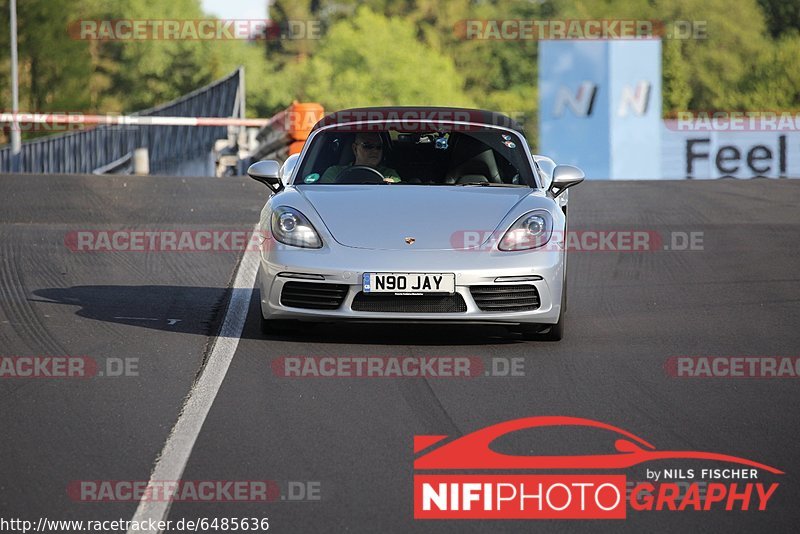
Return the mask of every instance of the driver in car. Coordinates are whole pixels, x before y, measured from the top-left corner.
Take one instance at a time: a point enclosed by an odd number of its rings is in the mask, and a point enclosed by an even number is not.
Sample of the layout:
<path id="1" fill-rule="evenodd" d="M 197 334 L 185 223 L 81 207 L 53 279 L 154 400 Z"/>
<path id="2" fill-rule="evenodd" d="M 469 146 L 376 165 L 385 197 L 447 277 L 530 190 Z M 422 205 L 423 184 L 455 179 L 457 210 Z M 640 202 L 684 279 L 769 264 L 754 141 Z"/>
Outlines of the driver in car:
<path id="1" fill-rule="evenodd" d="M 380 165 L 383 158 L 383 142 L 381 136 L 376 133 L 357 133 L 352 148 L 355 155 L 355 159 L 353 163 L 348 165 L 335 165 L 328 168 L 323 174 L 318 183 L 335 183 L 337 177 L 342 171 L 351 166 L 360 165 L 368 166 L 380 172 L 384 177 L 384 181 L 390 183 L 400 182 L 401 179 L 397 171 L 388 167 Z"/>

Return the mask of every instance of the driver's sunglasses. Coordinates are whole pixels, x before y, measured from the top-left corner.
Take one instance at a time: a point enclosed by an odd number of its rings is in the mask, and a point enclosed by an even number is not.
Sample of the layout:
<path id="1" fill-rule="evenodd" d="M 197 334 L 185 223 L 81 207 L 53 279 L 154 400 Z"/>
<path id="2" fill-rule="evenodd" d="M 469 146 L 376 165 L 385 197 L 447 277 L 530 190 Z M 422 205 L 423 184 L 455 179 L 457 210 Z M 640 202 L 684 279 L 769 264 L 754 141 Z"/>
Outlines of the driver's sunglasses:
<path id="1" fill-rule="evenodd" d="M 362 143 L 359 143 L 364 149 L 369 150 L 382 150 L 383 148 L 383 144 L 381 143 L 377 144 L 369 143 L 360 142 Z"/>

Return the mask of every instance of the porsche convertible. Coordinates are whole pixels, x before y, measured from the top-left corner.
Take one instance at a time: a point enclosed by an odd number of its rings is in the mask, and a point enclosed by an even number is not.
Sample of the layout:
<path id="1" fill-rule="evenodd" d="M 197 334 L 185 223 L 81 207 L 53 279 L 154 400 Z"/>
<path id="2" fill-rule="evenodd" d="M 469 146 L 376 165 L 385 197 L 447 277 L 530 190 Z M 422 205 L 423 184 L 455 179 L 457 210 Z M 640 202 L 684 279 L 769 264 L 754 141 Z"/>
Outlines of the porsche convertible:
<path id="1" fill-rule="evenodd" d="M 302 321 L 327 322 L 442 322 L 504 325 L 527 339 L 559 340 L 563 337 L 567 298 L 565 241 L 567 226 L 568 189 L 585 179 L 582 170 L 532 154 L 521 126 L 505 115 L 486 111 L 451 108 L 359 108 L 331 113 L 315 125 L 300 154 L 289 157 L 283 164 L 272 160 L 255 162 L 247 173 L 270 188 L 271 194 L 261 213 L 259 228 L 263 238 L 258 276 L 263 330 L 267 334 L 288 330 Z"/>

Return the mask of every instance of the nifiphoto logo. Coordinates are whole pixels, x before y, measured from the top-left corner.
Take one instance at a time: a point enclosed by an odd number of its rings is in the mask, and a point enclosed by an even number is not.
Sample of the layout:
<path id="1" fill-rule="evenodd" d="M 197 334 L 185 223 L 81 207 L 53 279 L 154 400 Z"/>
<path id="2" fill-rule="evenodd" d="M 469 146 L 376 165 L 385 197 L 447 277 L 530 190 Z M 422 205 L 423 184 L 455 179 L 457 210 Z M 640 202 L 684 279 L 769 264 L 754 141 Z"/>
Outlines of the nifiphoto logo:
<path id="1" fill-rule="evenodd" d="M 764 511 L 781 484 L 770 479 L 784 474 L 780 469 L 748 459 L 714 452 L 686 450 L 660 450 L 645 440 L 623 429 L 601 422 L 577 417 L 539 416 L 506 421 L 454 438 L 444 435 L 414 436 L 414 519 L 625 519 L 630 511 Z M 497 451 L 492 445 L 519 432 L 546 432 L 553 427 L 577 432 L 588 429 L 605 431 L 607 441 L 605 454 L 587 443 L 587 454 L 508 454 Z M 646 469 L 646 480 L 629 483 L 628 476 L 632 468 L 645 465 L 663 465 L 667 462 L 695 465 L 699 462 L 714 467 L 688 468 Z M 570 444 L 565 441 L 561 445 L 566 449 Z M 727 463 L 730 467 L 716 467 Z"/>

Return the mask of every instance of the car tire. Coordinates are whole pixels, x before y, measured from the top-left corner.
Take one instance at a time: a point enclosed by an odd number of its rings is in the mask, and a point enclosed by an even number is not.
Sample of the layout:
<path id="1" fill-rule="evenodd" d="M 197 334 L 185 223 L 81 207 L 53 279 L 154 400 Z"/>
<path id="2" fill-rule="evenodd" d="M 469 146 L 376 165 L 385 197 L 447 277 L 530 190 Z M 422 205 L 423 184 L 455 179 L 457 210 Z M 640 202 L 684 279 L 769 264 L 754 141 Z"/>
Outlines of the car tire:
<path id="1" fill-rule="evenodd" d="M 559 318 L 557 323 L 552 325 L 539 325 L 521 325 L 518 329 L 524 340 L 537 341 L 559 341 L 563 338 L 564 332 L 564 325 L 566 312 L 567 294 L 567 284 L 565 275 L 562 291 L 560 313 Z"/>
<path id="2" fill-rule="evenodd" d="M 562 312 L 559 317 L 559 321 L 555 324 L 551 325 L 549 329 L 543 333 L 536 334 L 534 339 L 541 341 L 559 341 L 562 339 L 564 331 L 564 313 Z"/>
<path id="3" fill-rule="evenodd" d="M 513 330 L 520 333 L 523 340 L 530 341 L 559 341 L 563 338 L 564 324 L 564 316 L 563 312 L 559 318 L 558 323 L 550 325 L 545 324 L 537 325 L 521 325 Z"/>

